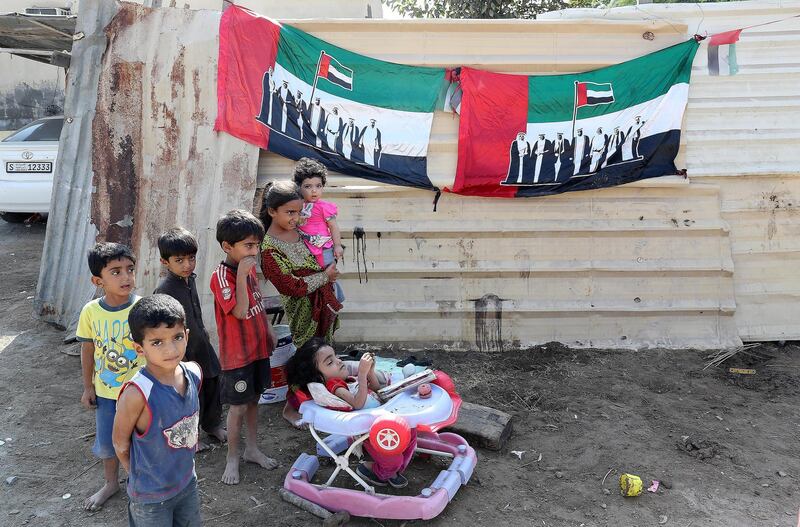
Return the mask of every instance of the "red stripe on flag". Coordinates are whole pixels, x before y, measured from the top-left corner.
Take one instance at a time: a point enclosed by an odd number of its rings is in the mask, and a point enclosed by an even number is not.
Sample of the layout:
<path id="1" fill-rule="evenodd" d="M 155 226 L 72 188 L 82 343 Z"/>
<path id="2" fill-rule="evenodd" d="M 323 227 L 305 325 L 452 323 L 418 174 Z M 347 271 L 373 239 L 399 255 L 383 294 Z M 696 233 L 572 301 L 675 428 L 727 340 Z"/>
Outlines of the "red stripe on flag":
<path id="1" fill-rule="evenodd" d="M 243 8 L 232 6 L 223 12 L 220 23 L 220 41 L 218 67 L 218 113 L 214 128 L 266 149 L 269 141 L 269 130 L 254 118 L 259 115 L 261 109 L 264 73 L 275 63 L 280 35 L 280 25 Z"/>
<path id="2" fill-rule="evenodd" d="M 727 45 L 736 43 L 739 40 L 740 34 L 744 29 L 737 29 L 730 31 L 716 34 L 709 37 L 708 45 L 711 46 Z"/>
<path id="3" fill-rule="evenodd" d="M 501 74 L 461 67 L 460 77 L 463 94 L 461 105 L 458 150 L 458 165 L 453 188 L 445 190 L 462 194 L 498 197 L 514 197 L 519 187 L 499 185 L 506 179 L 509 166 L 511 145 L 520 131 L 526 131 L 528 108 L 528 76 Z"/>
<path id="4" fill-rule="evenodd" d="M 330 56 L 323 52 L 320 61 L 319 69 L 317 75 L 324 78 L 327 78 L 330 64 Z"/>
<path id="5" fill-rule="evenodd" d="M 587 83 L 576 83 L 576 107 L 584 106 L 588 103 L 587 90 Z"/>

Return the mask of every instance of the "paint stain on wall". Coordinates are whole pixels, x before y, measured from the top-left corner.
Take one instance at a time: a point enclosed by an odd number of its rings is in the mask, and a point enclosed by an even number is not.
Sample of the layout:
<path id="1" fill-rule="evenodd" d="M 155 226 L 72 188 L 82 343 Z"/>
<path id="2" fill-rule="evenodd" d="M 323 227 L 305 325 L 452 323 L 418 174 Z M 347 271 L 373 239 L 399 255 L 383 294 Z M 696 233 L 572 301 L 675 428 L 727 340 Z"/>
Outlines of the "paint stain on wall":
<path id="1" fill-rule="evenodd" d="M 487 294 L 475 301 L 475 338 L 477 347 L 481 351 L 503 351 L 502 326 L 502 300 L 497 295 L 491 294 Z"/>

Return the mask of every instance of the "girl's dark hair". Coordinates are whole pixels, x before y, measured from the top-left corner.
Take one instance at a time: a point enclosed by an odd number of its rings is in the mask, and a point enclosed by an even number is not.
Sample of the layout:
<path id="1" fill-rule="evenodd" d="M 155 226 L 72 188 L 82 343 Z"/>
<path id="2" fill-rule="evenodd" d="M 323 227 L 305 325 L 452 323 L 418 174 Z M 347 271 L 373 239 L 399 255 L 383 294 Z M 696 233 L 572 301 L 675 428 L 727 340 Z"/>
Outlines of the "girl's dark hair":
<path id="1" fill-rule="evenodd" d="M 272 219 L 268 212 L 270 208 L 275 209 L 291 201 L 298 200 L 303 200 L 296 184 L 289 180 L 282 180 L 269 183 L 263 194 L 261 209 L 259 215 L 266 231 L 269 229 Z"/>
<path id="2" fill-rule="evenodd" d="M 327 169 L 324 165 L 317 161 L 303 156 L 295 165 L 293 176 L 294 182 L 300 187 L 305 179 L 319 177 L 324 187 L 326 183 L 327 173 Z"/>
<path id="3" fill-rule="evenodd" d="M 331 346 L 322 337 L 313 337 L 302 345 L 286 363 L 287 384 L 295 389 L 306 390 L 307 385 L 312 382 L 325 383 L 324 379 L 317 368 L 316 363 L 315 356 L 319 349 L 325 346 Z"/>

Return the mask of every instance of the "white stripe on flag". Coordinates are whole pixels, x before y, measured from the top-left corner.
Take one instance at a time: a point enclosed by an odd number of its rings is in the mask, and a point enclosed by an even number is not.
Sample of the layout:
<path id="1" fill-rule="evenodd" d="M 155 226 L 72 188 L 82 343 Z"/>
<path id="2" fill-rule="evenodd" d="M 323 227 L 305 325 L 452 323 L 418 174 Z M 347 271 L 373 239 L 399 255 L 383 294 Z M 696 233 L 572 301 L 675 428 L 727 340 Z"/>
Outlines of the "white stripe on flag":
<path id="1" fill-rule="evenodd" d="M 340 117 L 346 123 L 350 117 L 354 118 L 356 126 L 361 130 L 369 124 L 369 119 L 375 119 L 377 128 L 381 131 L 382 154 L 389 154 L 420 157 L 426 157 L 433 116 L 433 113 L 396 110 L 363 104 L 330 94 L 318 86 L 314 97 L 319 97 L 328 117 L 332 115 L 331 111 L 334 106 L 338 107 Z M 304 94 L 311 92 L 311 85 L 301 80 L 277 62 L 273 73 L 276 84 L 280 84 L 283 80 L 287 81 L 293 93 L 299 88 Z"/>
<path id="2" fill-rule="evenodd" d="M 598 98 L 613 97 L 613 91 L 611 90 L 600 91 L 587 89 L 587 98 L 590 97 Z"/>
<path id="3" fill-rule="evenodd" d="M 345 74 L 339 70 L 331 63 L 329 66 L 329 74 L 332 74 L 338 78 L 348 83 L 352 83 L 352 75 Z"/>

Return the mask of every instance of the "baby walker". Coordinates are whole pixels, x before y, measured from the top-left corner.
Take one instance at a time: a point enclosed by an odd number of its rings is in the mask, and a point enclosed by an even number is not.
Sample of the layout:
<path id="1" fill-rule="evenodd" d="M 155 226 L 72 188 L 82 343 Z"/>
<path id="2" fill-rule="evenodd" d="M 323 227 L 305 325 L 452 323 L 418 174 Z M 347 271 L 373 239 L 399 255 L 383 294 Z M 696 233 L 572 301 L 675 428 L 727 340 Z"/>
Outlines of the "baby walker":
<path id="1" fill-rule="evenodd" d="M 301 423 L 306 424 L 317 445 L 317 455 L 331 458 L 335 463 L 335 469 L 326 482 L 321 484 L 311 483 L 319 467 L 319 456 L 301 453 L 284 480 L 284 489 L 333 512 L 344 511 L 355 516 L 402 520 L 435 518 L 453 498 L 460 487 L 469 481 L 477 461 L 475 452 L 461 436 L 453 433 L 436 433 L 441 429 L 455 422 L 461 402 L 449 377 L 441 372 L 435 372 L 436 379 L 427 384 L 402 390 L 379 407 L 346 412 L 324 408 L 311 399 L 303 401 L 298 409 L 302 416 Z M 409 444 L 412 429 L 417 429 L 417 452 L 452 459 L 449 468 L 441 471 L 436 479 L 416 496 L 392 496 L 378 493 L 350 467 L 350 458 L 363 442 L 369 440 L 374 447 L 388 454 L 402 453 Z M 354 479 L 363 490 L 347 489 L 332 486 L 339 472 L 344 472 Z M 330 434 L 323 439 L 319 433 Z"/>

